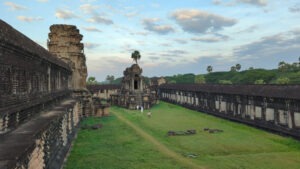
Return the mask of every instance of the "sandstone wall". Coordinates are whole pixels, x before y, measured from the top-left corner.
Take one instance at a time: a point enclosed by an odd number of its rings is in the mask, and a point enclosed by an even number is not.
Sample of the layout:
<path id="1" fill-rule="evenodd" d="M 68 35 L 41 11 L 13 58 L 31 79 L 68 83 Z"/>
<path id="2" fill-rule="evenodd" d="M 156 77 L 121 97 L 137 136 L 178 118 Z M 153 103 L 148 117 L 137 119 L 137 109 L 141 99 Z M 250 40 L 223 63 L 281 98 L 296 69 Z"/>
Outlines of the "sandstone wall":
<path id="1" fill-rule="evenodd" d="M 82 42 L 81 44 L 81 41 L 83 37 L 79 32 L 79 30 L 75 27 L 77 26 L 69 25 L 52 25 L 50 28 L 50 32 L 48 36 L 49 37 L 48 46 L 49 52 L 56 55 L 62 60 L 71 66 L 72 70 L 71 86 L 72 88 L 78 90 L 87 88 L 86 87 L 86 80 L 87 74 L 86 59 L 84 53 L 84 46 Z"/>
<path id="2" fill-rule="evenodd" d="M 76 132 L 79 121 L 79 117 L 81 113 L 80 104 L 77 100 L 67 99 L 49 111 L 42 113 L 41 115 L 34 118 L 29 122 L 20 126 L 15 130 L 9 133 L 5 137 L 6 139 L 0 143 L 0 168 L 11 169 L 45 169 L 59 169 L 62 165 Z"/>

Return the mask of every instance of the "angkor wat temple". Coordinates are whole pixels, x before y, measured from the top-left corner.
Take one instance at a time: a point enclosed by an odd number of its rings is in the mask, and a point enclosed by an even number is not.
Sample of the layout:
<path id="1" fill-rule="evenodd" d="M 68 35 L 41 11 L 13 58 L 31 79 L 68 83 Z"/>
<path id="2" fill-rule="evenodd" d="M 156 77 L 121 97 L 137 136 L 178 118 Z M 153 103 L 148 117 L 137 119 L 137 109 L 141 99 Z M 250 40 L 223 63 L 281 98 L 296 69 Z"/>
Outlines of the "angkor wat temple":
<path id="1" fill-rule="evenodd" d="M 22 169 L 26 168 L 33 169 L 59 169 L 63 164 L 64 160 L 77 131 L 80 121 L 83 117 L 97 115 L 97 105 L 93 104 L 91 96 L 86 88 L 86 81 L 87 71 L 85 61 L 84 46 L 81 42 L 83 36 L 75 26 L 67 25 L 51 25 L 48 44 L 49 51 L 45 49 L 0 19 L 0 169 Z M 162 100 L 181 105 L 191 109 L 247 124 L 298 138 L 300 138 L 300 85 L 195 85 L 163 84 L 158 86 L 153 90 L 145 85 L 142 75 L 142 70 L 136 63 L 124 71 L 124 77 L 121 86 L 108 85 L 104 87 L 94 86 L 90 87 L 91 91 L 111 100 L 113 104 L 133 109 L 138 105 L 148 108 L 156 102 L 157 96 Z"/>

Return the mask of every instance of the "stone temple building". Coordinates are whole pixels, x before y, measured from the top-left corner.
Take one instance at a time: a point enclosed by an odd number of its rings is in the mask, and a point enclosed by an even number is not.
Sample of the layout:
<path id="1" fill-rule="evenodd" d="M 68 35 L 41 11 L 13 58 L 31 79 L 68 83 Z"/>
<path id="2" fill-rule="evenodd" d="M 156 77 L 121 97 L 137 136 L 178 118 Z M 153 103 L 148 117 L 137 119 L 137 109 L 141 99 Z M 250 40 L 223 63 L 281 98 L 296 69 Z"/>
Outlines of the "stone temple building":
<path id="1" fill-rule="evenodd" d="M 149 88 L 145 83 L 144 78 L 142 75 L 142 70 L 139 66 L 138 64 L 134 64 L 130 67 L 126 68 L 124 72 L 123 71 L 124 76 L 122 80 L 121 88 L 119 92 L 116 94 L 112 94 L 111 97 L 111 104 L 113 105 L 117 105 L 131 109 L 136 109 L 138 105 L 139 107 L 143 106 L 144 109 L 148 109 L 155 103 L 156 99 L 155 100 L 155 95 L 152 95 Z"/>

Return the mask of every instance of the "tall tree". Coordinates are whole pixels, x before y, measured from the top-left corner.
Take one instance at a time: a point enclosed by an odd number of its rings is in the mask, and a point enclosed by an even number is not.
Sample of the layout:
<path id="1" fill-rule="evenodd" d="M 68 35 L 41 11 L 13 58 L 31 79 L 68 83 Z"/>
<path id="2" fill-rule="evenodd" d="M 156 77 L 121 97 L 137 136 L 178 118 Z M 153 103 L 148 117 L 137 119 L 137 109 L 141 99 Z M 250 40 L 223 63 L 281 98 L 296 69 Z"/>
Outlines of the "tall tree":
<path id="1" fill-rule="evenodd" d="M 213 71 L 213 67 L 210 65 L 208 66 L 207 67 L 207 72 L 211 73 Z"/>
<path id="2" fill-rule="evenodd" d="M 286 63 L 283 61 L 282 61 L 278 63 L 278 67 L 279 69 L 285 66 Z"/>
<path id="3" fill-rule="evenodd" d="M 238 71 L 241 69 L 241 65 L 240 64 L 236 64 L 235 69 L 236 67 L 237 72 Z"/>
<path id="4" fill-rule="evenodd" d="M 236 71 L 236 67 L 234 66 L 232 66 L 230 70 L 230 71 L 235 72 Z"/>
<path id="5" fill-rule="evenodd" d="M 136 63 L 137 65 L 137 59 L 138 61 L 141 57 L 140 52 L 136 50 L 136 51 L 133 52 L 131 56 L 131 57 Z"/>
<path id="6" fill-rule="evenodd" d="M 111 85 L 114 80 L 114 76 L 112 75 L 107 75 L 106 79 Z"/>

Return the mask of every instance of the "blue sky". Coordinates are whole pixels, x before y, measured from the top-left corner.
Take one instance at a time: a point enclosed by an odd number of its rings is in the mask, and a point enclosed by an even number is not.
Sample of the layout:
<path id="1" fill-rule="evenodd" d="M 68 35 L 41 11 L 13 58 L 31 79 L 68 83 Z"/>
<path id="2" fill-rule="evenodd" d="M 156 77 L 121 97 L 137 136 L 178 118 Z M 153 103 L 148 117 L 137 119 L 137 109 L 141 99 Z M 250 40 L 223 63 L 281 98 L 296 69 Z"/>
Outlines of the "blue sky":
<path id="1" fill-rule="evenodd" d="M 300 2 L 296 0 L 286 0 L 282 1 L 268 0 L 186 0 L 182 1 L 160 0 L 150 1 L 146 0 L 46 0 L 0 0 L 0 15 L 1 19 L 46 48 L 46 44 L 49 28 L 53 24 L 71 24 L 77 26 L 83 36 L 89 76 L 95 76 L 98 81 L 103 81 L 107 75 L 122 76 L 123 70 L 132 64 L 131 53 L 135 50 L 139 50 L 142 56 L 139 63 L 142 67 L 144 76 L 159 76 L 189 73 L 201 74 L 206 72 L 206 67 L 212 64 L 214 71 L 228 71 L 232 65 L 240 63 L 243 70 L 250 67 L 271 69 L 277 67 L 279 61 L 293 62 L 298 61 L 300 54 Z"/>

